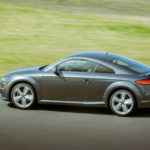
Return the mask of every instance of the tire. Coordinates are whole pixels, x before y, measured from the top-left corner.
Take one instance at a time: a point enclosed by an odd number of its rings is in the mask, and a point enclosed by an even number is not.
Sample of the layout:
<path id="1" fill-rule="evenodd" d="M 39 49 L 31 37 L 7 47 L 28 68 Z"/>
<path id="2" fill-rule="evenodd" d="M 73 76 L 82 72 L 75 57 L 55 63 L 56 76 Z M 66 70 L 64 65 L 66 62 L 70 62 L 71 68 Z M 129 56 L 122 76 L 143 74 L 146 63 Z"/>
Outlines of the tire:
<path id="1" fill-rule="evenodd" d="M 35 105 L 36 99 L 35 93 L 34 90 L 31 85 L 30 85 L 26 83 L 21 83 L 17 84 L 12 88 L 11 93 L 11 98 L 13 103 L 17 108 L 22 109 L 29 109 Z"/>
<path id="2" fill-rule="evenodd" d="M 116 91 L 111 95 L 109 103 L 111 109 L 116 115 L 121 116 L 128 116 L 132 114 L 133 114 L 134 111 L 136 107 L 135 99 L 132 93 L 127 90 L 118 90 Z"/>

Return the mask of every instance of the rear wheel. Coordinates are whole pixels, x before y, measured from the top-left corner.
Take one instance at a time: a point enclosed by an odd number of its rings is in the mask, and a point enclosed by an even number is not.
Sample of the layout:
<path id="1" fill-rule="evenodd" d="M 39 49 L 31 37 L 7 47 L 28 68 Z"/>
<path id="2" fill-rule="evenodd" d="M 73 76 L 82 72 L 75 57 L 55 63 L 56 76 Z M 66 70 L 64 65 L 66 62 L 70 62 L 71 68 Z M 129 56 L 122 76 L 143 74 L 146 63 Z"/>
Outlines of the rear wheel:
<path id="1" fill-rule="evenodd" d="M 21 109 L 28 109 L 32 107 L 35 103 L 35 93 L 33 89 L 29 84 L 25 83 L 20 83 L 16 85 L 15 85 L 12 90 L 11 93 L 11 97 L 13 104 L 17 107 Z"/>
<path id="2" fill-rule="evenodd" d="M 135 106 L 135 101 L 134 97 L 132 93 L 126 90 L 117 90 L 117 91 L 113 93 L 110 99 L 110 107 L 112 111 L 116 114 L 120 116 L 126 116 L 130 115 L 134 112 Z"/>

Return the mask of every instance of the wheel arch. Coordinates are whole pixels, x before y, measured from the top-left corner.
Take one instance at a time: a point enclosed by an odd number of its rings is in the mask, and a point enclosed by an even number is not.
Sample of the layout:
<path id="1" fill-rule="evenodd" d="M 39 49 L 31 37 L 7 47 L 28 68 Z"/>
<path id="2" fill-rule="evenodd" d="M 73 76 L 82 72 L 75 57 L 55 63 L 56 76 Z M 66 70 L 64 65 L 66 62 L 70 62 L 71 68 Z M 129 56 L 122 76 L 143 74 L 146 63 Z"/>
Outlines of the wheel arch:
<path id="1" fill-rule="evenodd" d="M 113 94 L 114 93 L 119 90 L 126 90 L 130 92 L 133 96 L 135 101 L 136 106 L 137 108 L 137 99 L 135 94 L 131 89 L 124 87 L 119 87 L 114 89 L 113 89 L 109 95 L 108 94 L 107 102 L 107 106 L 110 107 L 110 104 L 109 106 L 110 99 Z"/>
<path id="2" fill-rule="evenodd" d="M 111 85 L 106 89 L 106 90 L 104 94 L 104 100 L 108 108 L 109 106 L 109 102 L 112 95 L 115 91 L 120 90 L 126 90 L 132 93 L 133 96 L 135 100 L 136 105 L 138 108 L 139 100 L 141 99 L 142 95 L 140 89 L 134 85 L 130 83 L 124 83 L 120 84 L 122 83 L 117 84 L 119 83 Z"/>
<path id="3" fill-rule="evenodd" d="M 14 86 L 20 83 L 25 83 L 30 85 L 33 89 L 35 93 L 36 99 L 37 102 L 38 100 L 38 99 L 41 93 L 39 92 L 38 92 L 40 87 L 37 83 L 36 81 L 31 78 L 26 78 L 22 79 L 21 78 L 17 79 L 13 81 L 9 84 L 8 93 L 9 101 L 13 101 L 11 99 L 11 92 Z"/>

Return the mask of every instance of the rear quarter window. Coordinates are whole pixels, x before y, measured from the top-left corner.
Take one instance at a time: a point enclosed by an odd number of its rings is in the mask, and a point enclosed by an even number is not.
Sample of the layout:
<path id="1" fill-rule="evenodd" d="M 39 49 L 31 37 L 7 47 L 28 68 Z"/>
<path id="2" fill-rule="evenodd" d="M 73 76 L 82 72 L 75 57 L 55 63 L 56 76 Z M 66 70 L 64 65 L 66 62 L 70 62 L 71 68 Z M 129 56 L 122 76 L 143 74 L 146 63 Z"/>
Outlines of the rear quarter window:
<path id="1" fill-rule="evenodd" d="M 102 65 L 100 65 L 98 64 L 95 71 L 97 73 L 116 73 L 111 69 Z"/>

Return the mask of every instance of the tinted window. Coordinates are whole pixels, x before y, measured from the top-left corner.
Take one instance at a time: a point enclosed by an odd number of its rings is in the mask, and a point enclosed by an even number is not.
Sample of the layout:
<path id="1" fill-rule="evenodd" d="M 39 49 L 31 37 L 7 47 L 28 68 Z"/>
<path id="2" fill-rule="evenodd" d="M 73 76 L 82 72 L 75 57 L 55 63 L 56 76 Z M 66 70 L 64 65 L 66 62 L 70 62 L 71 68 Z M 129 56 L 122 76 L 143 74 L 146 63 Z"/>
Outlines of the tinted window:
<path id="1" fill-rule="evenodd" d="M 96 69 L 95 72 L 98 73 L 114 73 L 114 71 L 102 65 L 100 65 L 98 64 Z"/>
<path id="2" fill-rule="evenodd" d="M 62 63 L 57 66 L 57 67 L 60 71 L 64 71 L 79 72 L 94 72 L 95 68 L 97 64 L 97 63 L 91 61 L 85 60 L 79 60 L 75 59 L 73 60 L 69 60 Z"/>
<path id="3" fill-rule="evenodd" d="M 111 61 L 114 63 L 118 65 L 129 69 L 138 73 L 145 73 L 150 72 L 150 67 L 141 63 L 138 62 L 131 59 L 129 59 L 125 57 L 118 57 L 116 58 L 115 58 Z"/>

